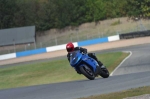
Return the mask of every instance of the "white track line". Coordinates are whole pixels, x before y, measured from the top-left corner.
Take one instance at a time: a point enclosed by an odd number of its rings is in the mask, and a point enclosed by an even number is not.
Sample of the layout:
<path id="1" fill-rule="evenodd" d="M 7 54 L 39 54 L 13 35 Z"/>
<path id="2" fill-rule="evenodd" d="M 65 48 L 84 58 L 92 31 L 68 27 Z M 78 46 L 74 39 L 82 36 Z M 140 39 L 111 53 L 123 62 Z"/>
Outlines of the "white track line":
<path id="1" fill-rule="evenodd" d="M 132 54 L 132 52 L 130 51 L 125 51 L 123 52 L 130 53 L 130 55 L 123 60 L 117 67 L 118 68 L 114 68 L 116 69 L 109 75 L 112 76 L 113 76 L 113 73 L 125 62 Z"/>

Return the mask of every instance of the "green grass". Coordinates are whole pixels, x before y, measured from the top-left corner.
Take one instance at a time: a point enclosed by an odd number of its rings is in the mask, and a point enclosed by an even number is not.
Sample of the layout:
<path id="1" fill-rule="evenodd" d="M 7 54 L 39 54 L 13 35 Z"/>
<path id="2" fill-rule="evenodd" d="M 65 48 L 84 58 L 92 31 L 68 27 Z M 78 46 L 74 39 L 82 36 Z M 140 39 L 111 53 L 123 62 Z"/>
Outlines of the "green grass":
<path id="1" fill-rule="evenodd" d="M 29 86 L 33 85 L 46 84 L 60 82 L 72 81 L 74 80 L 87 79 L 82 75 L 78 75 L 70 65 L 67 59 L 61 59 L 63 60 L 58 60 L 47 62 L 31 64 L 27 65 L 11 67 L 7 68 L 0 69 L 0 89 L 12 88 L 16 87 Z M 111 73 L 115 68 L 125 57 L 129 55 L 129 53 L 115 52 L 113 53 L 98 54 L 97 56 L 104 64 L 108 69 Z"/>
<path id="2" fill-rule="evenodd" d="M 141 87 L 127 90 L 119 92 L 112 93 L 108 94 L 104 94 L 95 96 L 91 96 L 86 98 L 79 98 L 82 99 L 123 99 L 124 98 L 137 96 L 146 94 L 150 94 L 150 86 L 145 86 L 147 87 Z M 147 99 L 149 98 L 145 98 L 143 99 Z"/>

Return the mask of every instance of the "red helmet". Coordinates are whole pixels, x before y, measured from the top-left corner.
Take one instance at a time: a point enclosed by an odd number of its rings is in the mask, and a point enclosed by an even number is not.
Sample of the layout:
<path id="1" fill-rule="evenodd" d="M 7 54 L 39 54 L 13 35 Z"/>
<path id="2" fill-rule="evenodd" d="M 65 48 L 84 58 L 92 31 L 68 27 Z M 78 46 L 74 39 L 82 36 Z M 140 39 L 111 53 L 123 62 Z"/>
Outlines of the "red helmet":
<path id="1" fill-rule="evenodd" d="M 71 52 L 74 51 L 74 46 L 72 42 L 69 42 L 66 46 L 66 48 L 67 52 Z"/>

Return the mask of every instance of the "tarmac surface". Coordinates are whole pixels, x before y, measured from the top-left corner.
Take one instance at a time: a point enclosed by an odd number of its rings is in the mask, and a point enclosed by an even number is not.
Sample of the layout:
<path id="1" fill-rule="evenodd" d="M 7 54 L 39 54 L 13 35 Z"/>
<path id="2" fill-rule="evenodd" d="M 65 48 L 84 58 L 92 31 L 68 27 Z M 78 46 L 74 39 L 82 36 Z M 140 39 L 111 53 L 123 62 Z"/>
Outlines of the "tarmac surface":
<path id="1" fill-rule="evenodd" d="M 96 55 L 98 53 L 103 53 L 121 51 L 131 51 L 131 56 L 127 59 L 126 59 L 124 63 L 119 66 L 112 75 L 108 78 L 98 78 L 94 80 L 84 80 L 68 82 L 51 84 L 40 85 L 27 87 L 17 88 L 12 89 L 0 90 L 0 99 L 74 99 L 82 97 L 87 97 L 93 95 L 103 94 L 120 91 L 132 88 L 135 88 L 145 86 L 149 86 L 150 84 L 150 52 L 149 54 L 150 48 L 150 44 L 142 44 L 140 45 L 132 46 L 107 50 L 101 51 L 96 51 Z M 12 65 L 7 65 L 8 67 Z M 45 61 L 47 60 L 43 60 L 41 61 Z M 61 58 L 65 57 L 63 56 L 64 57 L 59 57 Z"/>

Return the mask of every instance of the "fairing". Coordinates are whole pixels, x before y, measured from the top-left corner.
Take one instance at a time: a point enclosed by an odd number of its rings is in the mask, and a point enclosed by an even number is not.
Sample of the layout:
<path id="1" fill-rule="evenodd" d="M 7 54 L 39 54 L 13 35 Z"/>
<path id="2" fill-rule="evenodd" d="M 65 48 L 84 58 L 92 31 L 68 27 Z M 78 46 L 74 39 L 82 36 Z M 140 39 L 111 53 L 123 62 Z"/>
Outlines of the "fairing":
<path id="1" fill-rule="evenodd" d="M 94 59 L 90 57 L 86 54 L 79 53 L 81 52 L 79 51 L 75 51 L 71 53 L 70 56 L 70 65 L 73 66 L 76 70 L 78 66 L 85 66 L 85 64 L 89 66 L 93 69 L 93 73 L 94 72 L 96 71 L 96 67 L 98 64 Z"/>

